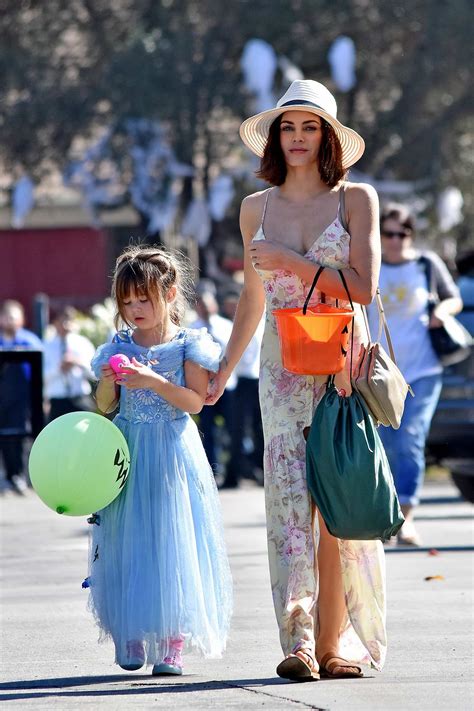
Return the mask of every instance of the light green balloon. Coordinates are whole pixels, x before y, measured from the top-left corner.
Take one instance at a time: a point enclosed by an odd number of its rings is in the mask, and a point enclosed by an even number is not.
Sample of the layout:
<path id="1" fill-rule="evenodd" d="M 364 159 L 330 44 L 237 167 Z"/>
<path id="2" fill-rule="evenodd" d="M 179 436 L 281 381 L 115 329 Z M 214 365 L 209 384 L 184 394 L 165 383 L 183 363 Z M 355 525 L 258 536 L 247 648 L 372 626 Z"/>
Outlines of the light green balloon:
<path id="1" fill-rule="evenodd" d="M 29 459 L 29 469 L 32 486 L 43 502 L 57 513 L 78 516 L 88 515 L 103 508 L 113 501 L 122 491 L 128 476 L 130 461 L 128 445 L 121 431 L 108 419 L 98 414 L 87 412 L 74 412 L 62 416 L 54 420 L 43 429 L 33 444 Z"/>

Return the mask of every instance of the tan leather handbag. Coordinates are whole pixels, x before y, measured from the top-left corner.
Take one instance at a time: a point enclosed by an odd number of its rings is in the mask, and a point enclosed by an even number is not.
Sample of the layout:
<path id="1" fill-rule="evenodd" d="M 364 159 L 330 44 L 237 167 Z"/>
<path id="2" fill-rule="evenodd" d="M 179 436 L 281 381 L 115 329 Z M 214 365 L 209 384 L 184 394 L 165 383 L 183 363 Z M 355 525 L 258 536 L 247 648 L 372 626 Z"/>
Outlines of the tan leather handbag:
<path id="1" fill-rule="evenodd" d="M 414 397 L 414 393 L 397 366 L 392 343 L 384 311 L 379 289 L 378 287 L 375 298 L 379 314 L 379 325 L 377 341 L 371 342 L 366 310 L 362 308 L 369 339 L 368 345 L 361 345 L 356 365 L 352 373 L 352 385 L 360 393 L 376 423 L 399 429 L 403 414 L 405 401 L 408 391 Z M 380 343 L 383 328 L 390 353 L 390 357 Z"/>
<path id="2" fill-rule="evenodd" d="M 379 314 L 379 321 L 377 341 L 371 343 L 371 336 L 365 307 L 361 306 L 368 335 L 368 345 L 361 345 L 356 365 L 352 370 L 352 386 L 360 393 L 377 425 L 392 426 L 395 430 L 400 427 L 406 397 L 408 392 L 414 397 L 414 393 L 397 366 L 391 339 L 380 294 L 378 287 L 375 298 Z M 349 233 L 345 212 L 345 183 L 341 185 L 340 200 L 340 220 L 345 230 Z M 390 357 L 380 343 L 383 328 L 390 353 Z"/>

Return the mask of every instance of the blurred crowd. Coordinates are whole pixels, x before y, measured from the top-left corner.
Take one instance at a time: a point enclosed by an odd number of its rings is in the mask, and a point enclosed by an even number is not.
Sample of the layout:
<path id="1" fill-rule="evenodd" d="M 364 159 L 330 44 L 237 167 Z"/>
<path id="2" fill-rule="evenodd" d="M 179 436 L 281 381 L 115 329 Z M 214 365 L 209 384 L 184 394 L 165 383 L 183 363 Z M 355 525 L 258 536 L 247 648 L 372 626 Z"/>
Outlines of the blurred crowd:
<path id="1" fill-rule="evenodd" d="M 412 247 L 415 232 L 410 215 L 396 211 L 381 217 L 383 259 L 380 280 L 385 309 L 400 367 L 418 395 L 412 402 L 409 398 L 402 426 L 398 431 L 380 428 L 405 513 L 408 518 L 417 502 L 425 470 L 424 447 L 441 388 L 441 366 L 430 349 L 428 334 L 428 317 L 431 295 L 422 263 L 429 256 L 438 272 L 438 297 L 445 300 L 462 298 L 464 302 L 463 322 L 472 334 L 473 278 L 473 254 L 468 252 L 458 260 L 458 286 L 454 282 L 442 260 L 431 252 L 419 252 Z M 66 413 L 76 411 L 95 411 L 94 380 L 90 367 L 96 344 L 79 332 L 83 326 L 83 316 L 71 304 L 53 309 L 42 339 L 25 327 L 25 312 L 21 303 L 9 298 L 0 305 L 0 492 L 12 491 L 21 496 L 28 487 L 27 463 L 28 449 L 36 433 L 31 429 L 32 364 L 11 357 L 11 353 L 41 351 L 43 390 L 39 395 L 45 424 Z M 263 436 L 258 392 L 260 351 L 264 327 L 263 319 L 228 383 L 221 399 L 213 406 L 205 406 L 195 418 L 202 436 L 205 450 L 219 488 L 237 488 L 245 478 L 263 486 Z M 196 302 L 187 314 L 184 325 L 197 329 L 206 328 L 224 352 L 232 331 L 232 325 L 242 286 L 237 278 L 230 280 L 204 278 L 196 284 Z M 373 340 L 378 330 L 376 312 L 371 306 L 368 310 Z M 421 386 L 427 382 L 427 397 L 421 397 Z M 413 529 L 412 538 L 415 543 L 418 537 Z"/>
<path id="2" fill-rule="evenodd" d="M 34 434 L 31 429 L 31 404 L 34 397 L 31 386 L 31 364 L 12 359 L 10 353 L 41 351 L 43 390 L 41 394 L 45 425 L 60 416 L 73 411 L 95 411 L 94 380 L 90 364 L 96 348 L 90 339 L 80 333 L 81 325 L 80 313 L 71 304 L 53 310 L 42 339 L 25 326 L 25 311 L 22 304 L 9 298 L 0 305 L 0 491 L 23 495 L 28 488 L 27 457 Z M 246 478 L 263 485 L 263 439 L 258 392 L 260 346 L 263 329 L 262 323 L 241 360 L 220 401 L 213 407 L 205 406 L 196 419 L 219 488 L 235 488 Z M 240 293 L 240 285 L 233 281 L 224 285 L 204 279 L 197 284 L 195 308 L 187 314 L 186 325 L 192 328 L 206 328 L 224 351 L 232 330 L 232 322 Z"/>

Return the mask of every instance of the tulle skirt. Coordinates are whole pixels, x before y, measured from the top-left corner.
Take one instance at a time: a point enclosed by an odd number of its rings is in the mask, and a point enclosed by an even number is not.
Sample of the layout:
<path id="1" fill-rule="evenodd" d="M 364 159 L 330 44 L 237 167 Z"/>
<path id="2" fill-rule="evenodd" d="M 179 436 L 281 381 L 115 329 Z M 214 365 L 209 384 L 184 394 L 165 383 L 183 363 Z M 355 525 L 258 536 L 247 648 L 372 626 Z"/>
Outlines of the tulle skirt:
<path id="1" fill-rule="evenodd" d="M 99 522 L 92 525 L 90 553 L 90 607 L 100 627 L 102 638 L 111 637 L 116 645 L 116 659 L 118 662 L 129 640 L 144 641 L 147 664 L 153 664 L 166 657 L 171 640 L 184 639 L 185 648 L 195 648 L 208 657 L 219 657 L 225 648 L 232 607 L 232 583 L 225 547 L 218 495 L 213 475 L 207 460 L 196 425 L 189 416 L 173 421 L 133 424 L 120 415 L 114 419 L 128 441 L 132 462 L 128 479 L 123 491 L 115 501 L 99 513 Z"/>

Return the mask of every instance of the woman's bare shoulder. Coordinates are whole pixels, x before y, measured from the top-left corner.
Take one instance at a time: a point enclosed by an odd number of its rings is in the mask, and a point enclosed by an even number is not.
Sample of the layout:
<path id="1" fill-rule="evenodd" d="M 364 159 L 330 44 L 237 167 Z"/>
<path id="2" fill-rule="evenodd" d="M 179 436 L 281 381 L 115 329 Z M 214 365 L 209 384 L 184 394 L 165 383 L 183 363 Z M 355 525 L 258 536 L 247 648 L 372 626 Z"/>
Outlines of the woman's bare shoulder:
<path id="1" fill-rule="evenodd" d="M 262 212 L 265 201 L 267 195 L 268 189 L 264 189 L 266 190 L 259 191 L 249 195 L 244 198 L 241 205 L 241 210 L 246 214 L 251 215 L 254 213 Z"/>
<path id="2" fill-rule="evenodd" d="M 345 191 L 346 199 L 350 206 L 354 206 L 355 207 L 369 204 L 372 205 L 378 205 L 378 195 L 374 187 L 367 183 L 353 183 L 347 182 L 345 185 Z"/>
<path id="3" fill-rule="evenodd" d="M 240 219 L 241 227 L 244 232 L 254 234 L 260 225 L 267 193 L 267 190 L 263 190 L 247 196 L 243 199 L 241 206 Z"/>

